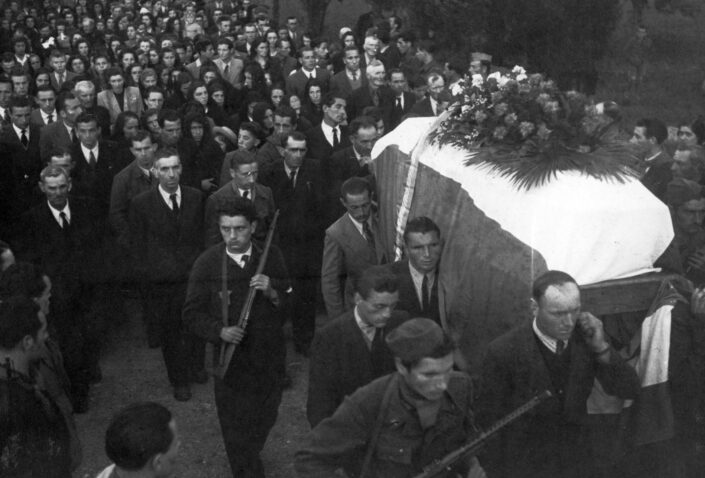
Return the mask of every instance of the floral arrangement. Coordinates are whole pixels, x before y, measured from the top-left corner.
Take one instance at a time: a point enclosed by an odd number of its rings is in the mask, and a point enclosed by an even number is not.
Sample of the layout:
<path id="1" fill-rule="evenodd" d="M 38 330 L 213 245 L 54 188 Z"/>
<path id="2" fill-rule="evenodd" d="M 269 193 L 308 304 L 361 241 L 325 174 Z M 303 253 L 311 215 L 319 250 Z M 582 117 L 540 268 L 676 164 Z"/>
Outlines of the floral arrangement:
<path id="1" fill-rule="evenodd" d="M 518 187 L 527 189 L 547 182 L 560 171 L 577 170 L 597 178 L 622 180 L 636 174 L 631 167 L 634 163 L 634 156 L 628 144 L 618 139 L 617 126 L 612 119 L 598 112 L 583 94 L 574 91 L 561 92 L 553 81 L 545 79 L 542 74 L 529 74 L 519 65 L 506 74 L 495 72 L 485 78 L 481 75 L 467 76 L 451 87 L 454 100 L 436 130 L 430 136 L 431 142 L 443 145 L 449 144 L 470 151 L 466 164 L 482 164 L 511 179 Z"/>

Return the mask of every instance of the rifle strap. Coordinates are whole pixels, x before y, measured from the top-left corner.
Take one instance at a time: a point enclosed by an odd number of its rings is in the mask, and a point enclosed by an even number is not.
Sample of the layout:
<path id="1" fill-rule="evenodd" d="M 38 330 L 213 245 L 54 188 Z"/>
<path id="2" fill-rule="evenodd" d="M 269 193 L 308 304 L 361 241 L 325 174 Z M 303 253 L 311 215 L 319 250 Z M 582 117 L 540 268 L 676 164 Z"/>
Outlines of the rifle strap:
<path id="1" fill-rule="evenodd" d="M 375 423 L 368 444 L 360 473 L 359 478 L 366 478 L 372 459 L 387 410 L 393 391 L 397 389 L 396 384 L 398 380 L 398 373 L 394 372 L 392 375 L 386 387 Z"/>

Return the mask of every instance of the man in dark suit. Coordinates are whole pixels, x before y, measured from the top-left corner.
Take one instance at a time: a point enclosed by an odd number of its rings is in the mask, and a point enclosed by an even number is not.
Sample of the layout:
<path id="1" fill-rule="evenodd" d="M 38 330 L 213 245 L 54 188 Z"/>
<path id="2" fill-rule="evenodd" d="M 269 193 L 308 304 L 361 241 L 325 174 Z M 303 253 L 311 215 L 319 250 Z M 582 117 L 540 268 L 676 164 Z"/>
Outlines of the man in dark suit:
<path id="1" fill-rule="evenodd" d="M 55 122 L 59 119 L 56 109 L 56 94 L 52 87 L 48 85 L 38 87 L 35 97 L 35 101 L 38 107 L 32 111 L 30 118 L 30 123 L 41 128 L 46 125 Z"/>
<path id="2" fill-rule="evenodd" d="M 445 85 L 445 81 L 442 75 L 438 73 L 432 73 L 426 78 L 427 92 L 427 96 L 422 100 L 416 103 L 412 108 L 409 114 L 412 117 L 425 117 L 438 116 L 442 111 L 442 105 L 440 102 L 440 96 L 444 89 Z"/>
<path id="3" fill-rule="evenodd" d="M 323 182 L 326 184 L 330 176 L 330 160 L 332 153 L 350 145 L 350 141 L 347 128 L 340 124 L 346 119 L 346 100 L 337 93 L 329 93 L 324 96 L 322 103 L 323 114 L 323 119 L 321 123 L 306 132 L 309 157 L 316 159 L 320 162 Z"/>
<path id="4" fill-rule="evenodd" d="M 118 161 L 116 157 L 117 148 L 114 142 L 99 140 L 101 132 L 97 119 L 94 115 L 84 112 L 76 118 L 75 128 L 79 141 L 79 145 L 74 145 L 71 155 L 74 163 L 74 167 L 71 173 L 73 187 L 76 194 L 94 199 L 106 218 L 109 209 L 111 188 L 114 175 L 118 172 L 117 166 Z"/>
<path id="5" fill-rule="evenodd" d="M 59 94 L 56 103 L 56 109 L 59 115 L 59 120 L 47 125 L 41 130 L 40 141 L 40 156 L 43 162 L 48 162 L 53 151 L 60 149 L 71 151 L 74 145 L 78 143 L 78 137 L 75 130 L 75 119 L 83 112 L 83 108 L 79 99 L 71 92 L 64 91 Z"/>
<path id="6" fill-rule="evenodd" d="M 282 327 L 284 306 L 289 285 L 285 263 L 277 246 L 272 244 L 262 273 L 255 274 L 263 252 L 262 245 L 252 239 L 257 218 L 252 203 L 242 198 L 236 198 L 233 202 L 225 204 L 218 212 L 218 222 L 223 241 L 208 249 L 197 259 L 189 278 L 188 294 L 183 311 L 184 321 L 192 332 L 215 345 L 215 356 L 219 356 L 220 347 L 230 344 L 237 346 L 229 365 L 223 376 L 214 378 L 215 400 L 218 416 L 232 475 L 238 477 L 265 477 L 260 455 L 269 432 L 275 423 L 282 395 L 286 350 Z M 246 330 L 238 325 L 238 319 L 251 287 L 256 289 Z"/>
<path id="7" fill-rule="evenodd" d="M 318 161 L 306 157 L 306 138 L 301 132 L 289 132 L 282 135 L 282 148 L 283 160 L 278 163 L 261 178 L 263 184 L 270 187 L 280 211 L 277 227 L 278 244 L 284 255 L 293 287 L 291 310 L 291 316 L 294 345 L 297 352 L 307 356 L 315 329 L 316 301 L 316 290 L 320 277 L 323 235 L 322 206 L 322 187 Z"/>
<path id="8" fill-rule="evenodd" d="M 330 91 L 335 92 L 345 98 L 349 98 L 356 89 L 367 86 L 367 79 L 360 67 L 360 52 L 357 46 L 353 45 L 345 48 L 343 54 L 343 61 L 345 68 L 341 71 L 333 76 L 330 81 Z"/>
<path id="9" fill-rule="evenodd" d="M 232 180 L 208 197 L 205 209 L 205 243 L 207 247 L 217 244 L 222 240 L 217 223 L 217 211 L 222 204 L 230 202 L 235 198 L 242 197 L 251 201 L 254 205 L 258 218 L 254 235 L 257 240 L 264 240 L 275 211 L 275 202 L 270 188 L 257 182 L 259 171 L 259 167 L 256 156 L 252 153 L 244 150 L 239 150 L 234 152 L 230 158 L 230 173 Z"/>
<path id="10" fill-rule="evenodd" d="M 409 313 L 411 317 L 423 317 L 431 319 L 441 326 L 438 292 L 439 279 L 438 270 L 443 244 L 438 226 L 430 218 L 421 216 L 408 220 L 404 234 L 404 250 L 406 259 L 392 263 L 387 266 L 399 281 L 399 299 L 398 308 Z"/>
<path id="11" fill-rule="evenodd" d="M 96 118 L 101 131 L 101 137 L 106 139 L 110 137 L 111 125 L 111 115 L 107 108 L 96 103 L 96 86 L 92 81 L 84 80 L 77 82 L 74 88 L 74 93 L 80 101 L 84 113 L 88 113 L 93 114 Z"/>
<path id="12" fill-rule="evenodd" d="M 563 271 L 549 271 L 534 280 L 531 305 L 535 320 L 517 327 L 490 343 L 482 368 L 481 394 L 474 406 L 481 426 L 486 427 L 545 390 L 552 391 L 552 398 L 532 413 L 522 417 L 490 443 L 482 463 L 492 477 L 591 477 L 593 462 L 590 452 L 590 438 L 584 423 L 587 416 L 587 401 L 596 378 L 607 393 L 625 399 L 636 399 L 640 385 L 636 373 L 609 344 L 600 320 L 588 312 L 580 312 L 580 290 L 574 279 Z"/>
<path id="13" fill-rule="evenodd" d="M 181 115 L 176 111 L 168 108 L 164 108 L 159 112 L 158 121 L 160 127 L 159 148 L 173 148 L 177 150 L 181 159 L 182 172 L 180 182 L 185 185 L 204 191 L 210 191 L 213 181 L 213 177 L 202 177 L 202 173 L 207 170 L 203 166 L 204 159 L 196 143 L 193 139 L 187 137 L 182 134 L 182 128 Z"/>
<path id="14" fill-rule="evenodd" d="M 416 102 L 416 96 L 412 93 L 408 91 L 408 83 L 405 75 L 402 70 L 397 68 L 389 71 L 390 81 L 390 87 L 394 94 L 393 106 L 391 111 L 390 122 L 387 126 L 388 132 L 397 127 L 405 116 L 410 113 Z"/>
<path id="15" fill-rule="evenodd" d="M 312 429 L 324 419 L 332 415 L 346 396 L 377 378 L 395 371 L 394 360 L 383 339 L 389 332 L 409 318 L 408 314 L 395 310 L 398 302 L 398 279 L 382 266 L 371 266 L 364 271 L 357 281 L 354 308 L 337 317 L 317 332 L 312 345 L 307 403 L 307 417 Z"/>
<path id="16" fill-rule="evenodd" d="M 77 74 L 66 70 L 66 57 L 64 53 L 59 50 L 53 50 L 49 59 L 50 65 L 52 67 L 53 71 L 50 76 L 51 85 L 57 92 L 61 90 L 64 83 L 73 79 Z"/>
<path id="17" fill-rule="evenodd" d="M 10 215 L 15 220 L 19 220 L 21 214 L 40 201 L 40 194 L 37 186 L 42 165 L 39 159 L 39 128 L 30 125 L 31 104 L 27 97 L 12 96 L 8 108 L 11 120 L 11 126 L 0 133 L 0 151 L 2 151 L 2 162 L 6 164 L 5 173 L 11 176 L 12 180 L 10 186 L 12 190 L 12 198 L 10 206 L 12 211 Z M 10 237 L 11 231 L 5 231 L 5 237 Z"/>
<path id="18" fill-rule="evenodd" d="M 662 145 L 668 135 L 667 129 L 664 123 L 657 119 L 645 118 L 636 122 L 630 142 L 636 145 L 645 165 L 645 173 L 641 180 L 642 184 L 657 197 L 663 201 L 666 193 L 666 187 L 673 177 L 671 169 L 673 159 L 663 150 Z"/>
<path id="19" fill-rule="evenodd" d="M 347 212 L 326 230 L 322 263 L 321 284 L 322 292 L 329 318 L 334 318 L 354 307 L 354 283 L 367 267 L 387 263 L 385 252 L 380 239 L 380 232 L 376 218 L 372 212 L 371 197 L 372 192 L 369 182 L 363 178 L 353 177 L 343 183 L 340 198 Z"/>
<path id="20" fill-rule="evenodd" d="M 385 68 L 382 62 L 378 60 L 374 60 L 366 67 L 367 87 L 358 89 L 353 92 L 347 107 L 348 118 L 353 119 L 361 115 L 363 111 L 366 107 L 373 106 L 377 107 L 381 112 L 385 125 L 390 125 L 391 115 L 394 102 L 394 94 L 390 88 L 386 85 L 386 77 Z"/>
<path id="21" fill-rule="evenodd" d="M 330 78 L 330 75 L 327 70 L 316 67 L 314 62 L 316 62 L 314 49 L 309 47 L 305 47 L 298 51 L 299 60 L 301 64 L 301 68 L 297 70 L 286 78 L 286 90 L 288 95 L 297 95 L 302 101 L 305 97 L 305 87 L 310 78 L 315 78 L 322 82 L 326 89 L 327 89 Z"/>
<path id="22" fill-rule="evenodd" d="M 374 120 L 367 116 L 361 116 L 354 119 L 349 126 L 351 145 L 332 154 L 330 164 L 330 174 L 326 186 L 326 199 L 324 210 L 326 225 L 331 224 L 345 212 L 345 208 L 338 200 L 342 183 L 352 177 L 360 177 L 368 179 L 374 192 L 374 177 L 369 168 L 371 151 L 378 136 Z"/>
<path id="23" fill-rule="evenodd" d="M 203 345 L 184 333 L 181 320 L 181 310 L 184 303 L 189 272 L 193 263 L 201 251 L 203 218 L 202 206 L 203 196 L 198 190 L 180 185 L 181 165 L 177 150 L 165 147 L 157 152 L 154 160 L 153 173 L 157 177 L 159 185 L 135 197 L 130 206 L 129 215 L 132 255 L 137 270 L 146 279 L 148 291 L 146 314 L 153 315 L 159 326 L 160 341 L 169 379 L 174 388 L 174 398 L 180 401 L 188 401 L 191 397 L 189 381 L 206 382 Z"/>
<path id="24" fill-rule="evenodd" d="M 40 188 L 47 199 L 26 213 L 23 219 L 25 236 L 20 249 L 20 256 L 39 265 L 52 281 L 52 302 L 50 323 L 61 347 L 66 370 L 71 382 L 72 403 L 76 412 L 81 413 L 87 411 L 89 384 L 93 378 L 97 380 L 100 337 L 99 321 L 89 313 L 93 308 L 95 283 L 101 275 L 106 273 L 103 244 L 105 236 L 102 218 L 92 202 L 86 199 L 70 196 L 71 182 L 65 169 L 50 165 L 43 169 L 40 175 Z"/>

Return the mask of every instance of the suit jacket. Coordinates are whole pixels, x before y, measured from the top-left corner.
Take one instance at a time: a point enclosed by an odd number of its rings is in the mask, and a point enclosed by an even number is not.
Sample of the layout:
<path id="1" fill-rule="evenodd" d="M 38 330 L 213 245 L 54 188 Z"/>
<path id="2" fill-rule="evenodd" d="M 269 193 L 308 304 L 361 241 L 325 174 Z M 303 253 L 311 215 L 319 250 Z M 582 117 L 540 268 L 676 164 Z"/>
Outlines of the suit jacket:
<path id="1" fill-rule="evenodd" d="M 673 178 L 671 170 L 671 166 L 673 161 L 671 157 L 663 151 L 658 156 L 649 162 L 649 169 L 644 175 L 641 180 L 642 184 L 657 197 L 663 201 L 665 197 L 667 185 Z"/>
<path id="2" fill-rule="evenodd" d="M 382 375 L 394 372 L 395 368 L 393 356 L 389 350 L 385 350 L 384 363 L 381 367 L 384 373 L 378 375 L 374 372 L 370 350 L 366 340 L 356 322 L 353 310 L 349 310 L 316 331 L 311 350 L 309 376 L 309 385 L 307 403 L 307 417 L 312 429 L 324 419 L 332 416 L 345 397 Z M 384 329 L 385 335 L 410 317 L 407 313 L 395 310 Z"/>
<path id="3" fill-rule="evenodd" d="M 219 206 L 233 200 L 235 198 L 240 197 L 239 191 L 232 181 L 227 183 L 214 193 L 207 199 L 205 210 L 205 240 L 206 248 L 222 242 L 222 237 L 219 230 L 217 212 Z M 262 240 L 266 238 L 267 232 L 275 211 L 275 205 L 271 189 L 261 184 L 256 183 L 255 187 L 254 204 L 258 219 L 254 236 L 257 239 Z"/>
<path id="4" fill-rule="evenodd" d="M 374 106 L 371 92 L 369 87 L 356 89 L 347 104 L 348 119 L 351 120 L 361 115 L 364 109 L 369 106 Z M 395 96 L 392 90 L 388 87 L 384 86 L 378 90 L 378 95 L 379 101 L 378 108 L 380 109 L 385 125 L 390 124 L 393 105 Z"/>
<path id="5" fill-rule="evenodd" d="M 130 86 L 124 87 L 123 104 L 121 109 L 117 101 L 115 94 L 110 90 L 101 91 L 97 97 L 97 104 L 107 109 L 110 114 L 110 124 L 114 125 L 119 114 L 124 111 L 131 111 L 141 116 L 144 106 L 139 88 Z M 107 132 L 102 133 L 107 135 Z"/>
<path id="6" fill-rule="evenodd" d="M 71 196 L 68 201 L 70 216 L 70 225 L 68 231 L 63 230 L 54 217 L 47 202 L 43 201 L 28 211 L 23 217 L 23 227 L 24 239 L 21 244 L 19 256 L 40 266 L 52 281 L 52 313 L 65 309 L 67 305 L 81 300 L 81 286 L 101 280 L 108 271 L 104 263 L 103 241 L 105 237 L 102 217 L 92 200 Z"/>
<path id="7" fill-rule="evenodd" d="M 13 200 L 14 217 L 18 216 L 40 201 L 41 197 L 37 186 L 42 165 L 39 156 L 39 150 L 40 132 L 39 128 L 30 124 L 27 129 L 29 143 L 26 149 L 12 127 L 6 129 L 0 133 L 0 149 L 3 157 L 11 160 L 11 168 L 9 172 L 12 178 Z"/>
<path id="8" fill-rule="evenodd" d="M 96 165 L 90 166 L 80 145 L 74 145 L 71 155 L 75 165 L 71 172 L 72 186 L 72 191 L 77 195 L 93 198 L 100 209 L 107 215 L 109 208 L 113 177 L 119 171 L 118 166 L 119 160 L 117 156 L 118 150 L 114 142 L 100 140 L 98 144 L 98 156 Z"/>
<path id="9" fill-rule="evenodd" d="M 242 78 L 244 67 L 244 60 L 233 56 L 228 64 L 228 71 L 225 75 L 225 70 L 226 64 L 219 58 L 214 60 L 213 62 L 218 68 L 222 77 L 236 88 L 241 88 L 242 84 Z"/>
<path id="10" fill-rule="evenodd" d="M 639 391 L 639 381 L 633 369 L 625 363 L 616 351 L 610 350 L 609 365 L 600 365 L 587 346 L 577 326 L 564 353 L 570 355 L 569 374 L 561 395 L 553 384 L 532 325 L 530 321 L 513 329 L 490 343 L 483 363 L 481 393 L 474 409 L 483 427 L 490 424 L 545 390 L 552 390 L 554 396 L 515 423 L 490 444 L 483 465 L 488 471 L 488 475 L 500 477 L 578 476 L 590 467 L 589 458 L 584 452 L 587 438 L 583 423 L 587 415 L 586 402 L 596 377 L 607 393 L 624 398 L 634 399 Z"/>
<path id="11" fill-rule="evenodd" d="M 375 237 L 375 250 L 373 251 L 365 238 L 356 228 L 347 212 L 326 230 L 324 241 L 321 275 L 321 289 L 329 318 L 335 317 L 354 307 L 354 282 L 368 266 L 387 263 L 386 256 L 381 240 L 380 233 L 376 218 L 372 216 L 372 231 Z"/>
<path id="12" fill-rule="evenodd" d="M 413 117 L 427 117 L 436 116 L 433 111 L 430 98 L 431 97 L 427 97 L 420 101 L 415 103 L 409 112 L 408 116 Z"/>
<path id="13" fill-rule="evenodd" d="M 181 203 L 178 218 L 162 197 L 158 188 L 151 189 L 136 196 L 130 204 L 129 217 L 132 256 L 136 270 L 140 271 L 145 280 L 157 283 L 175 283 L 186 282 L 192 265 L 201 251 L 203 218 L 203 196 L 200 191 L 186 186 L 181 186 Z"/>
<path id="14" fill-rule="evenodd" d="M 387 264 L 388 269 L 398 278 L 399 284 L 399 301 L 397 305 L 397 309 L 407 311 L 411 317 L 420 317 L 429 318 L 441 325 L 440 313 L 438 295 L 438 287 L 439 279 L 437 270 L 436 275 L 431 291 L 431 295 L 428 310 L 424 310 L 419 300 L 413 280 L 410 272 L 408 259 Z"/>
<path id="15" fill-rule="evenodd" d="M 298 96 L 303 101 L 305 94 L 305 87 L 310 78 L 304 73 L 301 68 L 286 77 L 286 91 L 289 96 L 294 95 Z M 325 88 L 327 88 L 330 79 L 330 75 L 327 70 L 316 67 L 315 70 L 315 78 L 319 80 L 323 83 Z"/>
<path id="16" fill-rule="evenodd" d="M 336 73 L 331 79 L 329 84 L 331 92 L 338 92 L 348 99 L 352 96 L 353 89 L 345 69 L 343 71 Z M 364 73 L 361 69 L 358 73 L 360 76 L 360 88 L 367 87 L 368 82 Z"/>
<path id="17" fill-rule="evenodd" d="M 123 169 L 114 177 L 111 190 L 109 216 L 109 222 L 113 232 L 118 239 L 118 242 L 125 246 L 129 246 L 129 208 L 131 200 L 138 195 L 144 192 L 156 187 L 157 181 L 153 179 L 148 179 L 135 160 L 129 165 Z"/>
<path id="18" fill-rule="evenodd" d="M 40 135 L 40 157 L 43 163 L 45 163 L 49 161 L 52 151 L 57 148 L 61 148 L 69 152 L 72 151 L 74 144 L 70 135 L 63 121 L 59 120 L 42 128 Z"/>
<path id="19" fill-rule="evenodd" d="M 37 108 L 33 109 L 30 115 L 30 124 L 33 125 L 38 126 L 40 129 L 48 123 L 45 123 L 40 110 Z M 55 110 L 53 114 L 53 122 L 59 120 L 58 112 Z"/>
<path id="20" fill-rule="evenodd" d="M 389 131 L 390 131 L 397 127 L 402 121 L 404 117 L 411 113 L 412 109 L 416 103 L 416 97 L 413 93 L 407 92 L 403 92 L 403 107 L 400 111 L 396 106 L 396 96 L 393 100 L 391 113 L 390 118 L 390 123 L 388 126 Z"/>
<path id="21" fill-rule="evenodd" d="M 294 58 L 288 55 L 278 55 L 277 57 L 280 62 L 282 74 L 284 78 L 288 77 L 291 73 L 297 69 L 298 65 L 298 61 Z"/>
<path id="22" fill-rule="evenodd" d="M 50 79 L 51 85 L 54 89 L 57 92 L 61 90 L 61 85 L 62 87 L 63 83 L 59 84 L 59 83 L 54 72 L 53 71 L 50 75 Z M 72 72 L 68 71 L 65 72 L 66 76 L 64 82 L 64 83 L 69 81 L 76 77 L 76 74 Z"/>
<path id="23" fill-rule="evenodd" d="M 185 67 L 187 70 L 192 76 L 194 79 L 200 78 L 200 69 L 203 64 L 196 60 L 186 65 Z"/>
<path id="24" fill-rule="evenodd" d="M 323 131 L 320 124 L 306 131 L 308 156 L 319 161 L 321 169 L 321 173 L 324 184 L 327 184 L 330 178 L 331 155 L 335 152 L 345 148 L 351 145 L 348 129 L 344 126 L 339 126 L 340 135 L 338 148 L 334 148 L 328 141 Z"/>

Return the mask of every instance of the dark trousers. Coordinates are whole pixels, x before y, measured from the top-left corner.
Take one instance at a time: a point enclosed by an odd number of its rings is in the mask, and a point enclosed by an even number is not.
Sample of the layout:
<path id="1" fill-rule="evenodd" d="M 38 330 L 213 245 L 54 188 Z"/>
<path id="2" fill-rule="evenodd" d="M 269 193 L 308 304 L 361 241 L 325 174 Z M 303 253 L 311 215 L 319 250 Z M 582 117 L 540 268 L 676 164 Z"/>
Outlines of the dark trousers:
<path id="1" fill-rule="evenodd" d="M 292 326 L 293 340 L 297 350 L 308 349 L 313 339 L 315 332 L 317 286 L 320 281 L 320 259 L 323 252 L 317 243 L 303 243 L 301 244 L 281 245 L 292 283 L 291 306 L 290 310 Z"/>
<path id="2" fill-rule="evenodd" d="M 176 283 L 150 283 L 147 287 L 146 308 L 145 312 L 149 318 L 156 326 L 160 341 L 164 360 L 169 380 L 173 386 L 182 386 L 190 383 L 192 371 L 204 370 L 205 343 L 185 332 L 181 318 L 182 310 L 185 299 L 187 283 L 183 282 Z"/>
<path id="3" fill-rule="evenodd" d="M 269 433 L 276 421 L 279 407 L 282 397 L 282 390 L 278 379 L 273 380 L 266 378 L 254 388 L 246 387 L 232 387 L 224 383 L 221 379 L 215 378 L 215 399 L 220 426 L 233 477 L 238 478 L 264 478 L 265 476 L 261 460 L 259 455 L 263 448 Z"/>

